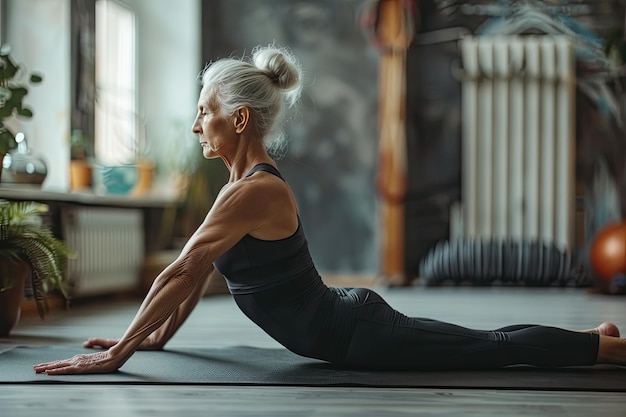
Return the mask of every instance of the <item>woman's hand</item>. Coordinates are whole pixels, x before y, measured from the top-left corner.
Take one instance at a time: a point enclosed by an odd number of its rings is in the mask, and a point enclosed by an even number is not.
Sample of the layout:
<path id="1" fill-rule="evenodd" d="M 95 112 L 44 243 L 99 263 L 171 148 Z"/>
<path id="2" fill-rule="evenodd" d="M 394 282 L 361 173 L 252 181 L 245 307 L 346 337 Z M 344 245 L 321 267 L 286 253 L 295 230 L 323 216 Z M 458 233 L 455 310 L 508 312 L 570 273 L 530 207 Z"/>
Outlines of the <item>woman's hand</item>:
<path id="1" fill-rule="evenodd" d="M 83 347 L 87 348 L 104 349 L 108 349 L 116 345 L 119 341 L 119 339 L 99 338 L 89 338 L 87 341 L 83 342 Z M 147 338 L 139 345 L 138 350 L 162 350 L 163 346 L 155 341 L 154 334 Z"/>
<path id="2" fill-rule="evenodd" d="M 97 349 L 99 348 L 104 349 L 108 349 L 111 347 L 116 345 L 119 341 L 119 339 L 99 338 L 89 338 L 87 341 L 83 342 L 83 347 L 88 348 L 93 348 Z"/>
<path id="3" fill-rule="evenodd" d="M 114 372 L 122 366 L 124 360 L 114 357 L 108 350 L 89 354 L 79 354 L 68 359 L 39 364 L 34 366 L 35 373 L 45 373 L 49 375 L 87 374 L 106 373 Z"/>

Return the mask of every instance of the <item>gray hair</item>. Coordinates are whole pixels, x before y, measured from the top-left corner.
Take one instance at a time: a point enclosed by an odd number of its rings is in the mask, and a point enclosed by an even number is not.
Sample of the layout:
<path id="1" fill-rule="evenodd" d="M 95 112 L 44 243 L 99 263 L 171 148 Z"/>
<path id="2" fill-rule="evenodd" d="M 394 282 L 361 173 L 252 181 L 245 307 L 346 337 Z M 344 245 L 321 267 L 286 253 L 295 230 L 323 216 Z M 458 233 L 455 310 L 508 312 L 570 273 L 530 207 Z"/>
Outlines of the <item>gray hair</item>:
<path id="1" fill-rule="evenodd" d="M 250 109 L 256 132 L 264 139 L 267 150 L 274 153 L 282 151 L 285 145 L 284 133 L 279 123 L 284 114 L 285 104 L 291 107 L 298 102 L 302 89 L 302 72 L 297 58 L 286 49 L 271 45 L 266 47 L 257 47 L 253 50 L 250 58 L 224 58 L 209 64 L 201 74 L 203 88 L 208 107 L 221 111 L 225 116 L 231 116 L 239 108 L 244 106 Z"/>

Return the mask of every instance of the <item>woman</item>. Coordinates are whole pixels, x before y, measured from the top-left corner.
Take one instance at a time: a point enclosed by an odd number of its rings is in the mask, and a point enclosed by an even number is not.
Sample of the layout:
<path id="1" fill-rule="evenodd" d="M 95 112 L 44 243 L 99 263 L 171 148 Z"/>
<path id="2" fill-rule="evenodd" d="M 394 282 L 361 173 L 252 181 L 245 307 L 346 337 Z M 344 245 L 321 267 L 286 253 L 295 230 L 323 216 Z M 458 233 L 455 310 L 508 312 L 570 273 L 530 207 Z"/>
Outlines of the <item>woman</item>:
<path id="1" fill-rule="evenodd" d="M 617 327 L 608 322 L 594 329 L 577 332 L 543 326 L 521 325 L 490 331 L 473 330 L 429 319 L 409 318 L 394 310 L 377 294 L 367 289 L 329 288 L 323 284 L 310 257 L 294 197 L 266 150 L 267 140 L 281 136 L 277 129 L 284 102 L 294 105 L 301 91 L 302 79 L 297 61 L 287 51 L 273 47 L 255 48 L 250 61 L 226 59 L 215 62 L 204 71 L 197 115 L 193 127 L 206 158 L 221 158 L 230 170 L 230 180 L 221 191 L 204 221 L 187 243 L 179 257 L 157 277 L 134 319 L 120 340 L 90 338 L 84 346 L 108 349 L 35 366 L 34 371 L 51 375 L 112 372 L 120 368 L 137 349 L 162 349 L 191 312 L 204 292 L 209 274 L 215 266 L 224 275 L 236 303 L 246 315 L 285 347 L 298 354 L 350 367 L 388 369 L 485 369 L 517 364 L 548 366 L 591 365 L 597 363 L 626 364 L 626 339 L 620 339 Z"/>

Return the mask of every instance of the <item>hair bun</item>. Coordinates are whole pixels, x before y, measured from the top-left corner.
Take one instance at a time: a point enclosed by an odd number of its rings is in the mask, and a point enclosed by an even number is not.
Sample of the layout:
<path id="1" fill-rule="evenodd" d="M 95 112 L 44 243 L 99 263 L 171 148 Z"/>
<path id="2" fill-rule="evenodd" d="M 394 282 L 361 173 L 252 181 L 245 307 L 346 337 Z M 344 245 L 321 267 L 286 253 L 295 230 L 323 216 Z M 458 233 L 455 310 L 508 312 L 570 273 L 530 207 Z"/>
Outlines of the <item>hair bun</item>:
<path id="1" fill-rule="evenodd" d="M 258 47 L 253 50 L 252 55 L 253 62 L 255 66 L 266 74 L 272 81 L 275 85 L 284 90 L 299 89 L 301 82 L 301 73 L 298 61 L 294 56 L 289 53 L 286 49 L 272 46 L 266 47 Z"/>

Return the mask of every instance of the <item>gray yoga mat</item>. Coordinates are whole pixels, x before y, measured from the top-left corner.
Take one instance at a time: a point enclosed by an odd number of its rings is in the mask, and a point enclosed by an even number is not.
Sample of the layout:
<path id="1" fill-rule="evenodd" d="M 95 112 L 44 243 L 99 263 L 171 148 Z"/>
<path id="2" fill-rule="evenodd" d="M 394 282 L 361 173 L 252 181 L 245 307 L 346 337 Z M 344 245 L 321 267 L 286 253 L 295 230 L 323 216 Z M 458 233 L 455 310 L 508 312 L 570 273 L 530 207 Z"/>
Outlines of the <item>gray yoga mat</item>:
<path id="1" fill-rule="evenodd" d="M 161 352 L 139 351 L 116 373 L 98 375 L 52 376 L 33 373 L 32 366 L 37 363 L 67 358 L 77 353 L 86 353 L 90 350 L 67 346 L 0 346 L 0 384 L 41 383 L 64 383 L 127 384 L 177 384 L 300 386 L 329 386 L 423 388 L 556 390 L 626 392 L 626 368 L 614 366 L 582 367 L 551 369 L 542 369 L 530 367 L 515 367 L 490 371 L 456 371 L 434 372 L 396 371 L 391 372 L 338 369 L 325 363 L 297 356 L 287 350 L 247 347 L 166 350 Z"/>

